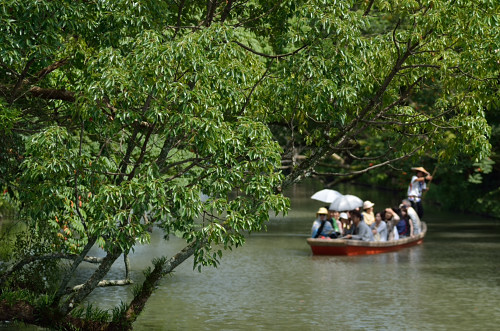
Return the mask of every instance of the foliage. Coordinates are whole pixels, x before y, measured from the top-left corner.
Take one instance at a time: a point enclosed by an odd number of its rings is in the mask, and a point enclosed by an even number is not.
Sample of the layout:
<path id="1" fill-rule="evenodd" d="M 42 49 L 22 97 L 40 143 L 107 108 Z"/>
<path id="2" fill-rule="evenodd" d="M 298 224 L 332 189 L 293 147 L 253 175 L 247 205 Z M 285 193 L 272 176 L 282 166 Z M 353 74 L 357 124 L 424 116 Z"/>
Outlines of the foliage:
<path id="1" fill-rule="evenodd" d="M 42 289 L 56 293 L 51 304 L 66 316 L 90 294 L 121 254 L 130 252 L 137 243 L 148 243 L 150 226 L 185 239 L 187 247 L 174 256 L 156 261 L 129 305 L 118 313 L 124 325 L 131 325 L 160 278 L 194 254 L 194 266 L 217 265 L 223 250 L 243 244 L 246 233 L 263 230 L 271 212 L 286 212 L 290 205 L 280 192 L 284 187 L 326 168 L 329 176 L 359 175 L 378 167 L 427 154 L 444 162 L 456 162 L 465 157 L 477 163 L 490 155 L 490 129 L 484 117 L 499 96 L 495 94 L 498 74 L 498 4 L 490 1 L 266 1 L 110 1 L 30 1 L 8 0 L 1 4 L 0 49 L 0 115 L 2 139 L 5 143 L 0 148 L 2 183 L 20 203 L 20 218 L 28 225 L 25 239 L 17 253 L 18 260 L 41 259 L 14 270 L 5 277 L 36 270 L 58 276 L 61 257 L 70 262 L 60 270 L 62 276 Z M 96 271 L 81 288 L 69 294 L 65 291 L 70 278 L 95 243 L 107 252 Z"/>

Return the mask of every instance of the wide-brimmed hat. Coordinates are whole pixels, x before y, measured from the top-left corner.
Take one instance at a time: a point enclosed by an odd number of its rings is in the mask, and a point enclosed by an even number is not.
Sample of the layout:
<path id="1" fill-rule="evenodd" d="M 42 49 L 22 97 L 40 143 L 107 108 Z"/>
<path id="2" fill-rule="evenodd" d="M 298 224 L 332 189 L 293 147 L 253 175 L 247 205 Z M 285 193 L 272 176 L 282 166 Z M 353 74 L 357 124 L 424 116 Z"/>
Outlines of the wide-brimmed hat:
<path id="1" fill-rule="evenodd" d="M 339 218 L 342 219 L 346 219 L 347 221 L 348 217 L 347 214 L 344 212 L 340 213 L 340 214 Z"/>
<path id="2" fill-rule="evenodd" d="M 317 216 L 322 214 L 327 215 L 328 215 L 328 211 L 325 207 L 321 207 L 316 214 Z"/>
<path id="3" fill-rule="evenodd" d="M 365 209 L 372 208 L 375 204 L 372 202 L 368 200 L 364 202 L 363 205 L 363 209 Z"/>
<path id="4" fill-rule="evenodd" d="M 427 171 L 422 167 L 412 167 L 411 169 L 414 171 L 426 173 L 424 174 L 429 175 L 429 172 Z"/>

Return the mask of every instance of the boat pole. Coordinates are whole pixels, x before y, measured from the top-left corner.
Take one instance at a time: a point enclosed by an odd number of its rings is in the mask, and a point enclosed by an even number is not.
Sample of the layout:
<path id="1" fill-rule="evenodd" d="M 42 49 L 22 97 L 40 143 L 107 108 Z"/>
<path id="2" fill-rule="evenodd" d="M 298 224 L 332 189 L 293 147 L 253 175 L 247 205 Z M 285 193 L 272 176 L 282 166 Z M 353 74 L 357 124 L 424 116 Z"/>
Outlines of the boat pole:
<path id="1" fill-rule="evenodd" d="M 438 165 L 437 163 L 431 175 L 432 178 L 431 179 L 427 184 L 427 188 L 422 194 L 421 200 L 422 198 L 423 200 L 423 198 L 430 188 L 430 187 L 432 180 L 433 179 L 438 167 Z"/>

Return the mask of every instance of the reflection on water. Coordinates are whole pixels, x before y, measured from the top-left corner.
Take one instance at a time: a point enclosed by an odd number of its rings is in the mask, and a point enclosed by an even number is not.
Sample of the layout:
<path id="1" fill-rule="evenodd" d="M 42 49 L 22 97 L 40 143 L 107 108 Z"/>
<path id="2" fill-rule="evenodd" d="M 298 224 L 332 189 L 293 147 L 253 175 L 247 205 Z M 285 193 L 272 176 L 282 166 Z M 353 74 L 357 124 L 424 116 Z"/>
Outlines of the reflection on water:
<path id="1" fill-rule="evenodd" d="M 500 318 L 500 230 L 494 221 L 473 216 L 441 213 L 427 206 L 426 219 L 429 229 L 424 244 L 388 254 L 348 257 L 312 256 L 306 241 L 316 211 L 323 203 L 308 199 L 317 190 L 322 188 L 316 182 L 294 187 L 292 199 L 292 211 L 285 217 L 273 217 L 267 233 L 250 235 L 245 246 L 224 254 L 220 268 L 205 268 L 201 274 L 192 270 L 192 262 L 182 265 L 170 276 L 163 280 L 135 325 L 135 330 L 316 330 L 320 328 L 345 330 L 380 329 L 429 330 L 446 329 L 450 330 L 495 329 Z M 167 245 L 160 240 L 161 234 L 155 230 L 153 244 L 150 248 L 139 247 L 131 258 L 134 269 L 134 278 L 140 278 L 140 268 L 147 264 L 152 256 L 171 255 L 183 246 L 181 241 L 173 239 Z M 376 203 L 376 211 L 397 203 L 400 197 L 394 197 L 388 192 L 379 192 L 365 188 L 333 188 L 345 193 L 353 193 Z M 110 288 L 97 291 L 90 299 L 108 307 L 130 298 L 131 288 Z M 120 262 L 108 278 L 121 278 L 123 266 Z"/>

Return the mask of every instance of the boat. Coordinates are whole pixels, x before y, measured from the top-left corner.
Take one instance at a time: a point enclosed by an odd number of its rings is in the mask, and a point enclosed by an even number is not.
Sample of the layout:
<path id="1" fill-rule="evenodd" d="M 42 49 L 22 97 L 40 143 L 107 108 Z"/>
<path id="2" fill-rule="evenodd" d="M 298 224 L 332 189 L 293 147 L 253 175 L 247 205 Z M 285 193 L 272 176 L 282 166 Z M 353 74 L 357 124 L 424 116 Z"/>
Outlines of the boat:
<path id="1" fill-rule="evenodd" d="M 374 241 L 370 242 L 366 241 L 347 239 L 330 239 L 308 238 L 307 242 L 311 247 L 313 255 L 341 255 L 345 256 L 368 255 L 384 253 L 396 251 L 404 248 L 422 244 L 427 230 L 426 222 L 422 222 L 422 232 L 416 236 L 383 242 L 379 241 Z"/>

